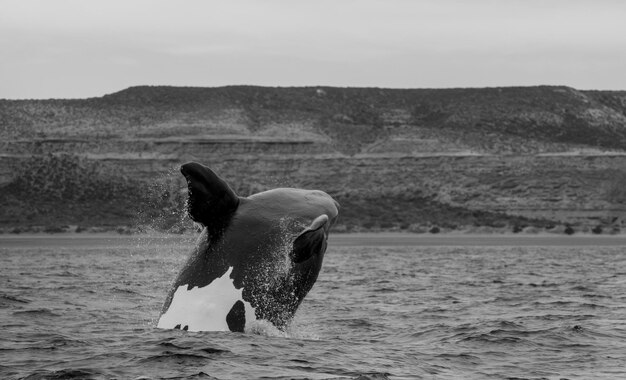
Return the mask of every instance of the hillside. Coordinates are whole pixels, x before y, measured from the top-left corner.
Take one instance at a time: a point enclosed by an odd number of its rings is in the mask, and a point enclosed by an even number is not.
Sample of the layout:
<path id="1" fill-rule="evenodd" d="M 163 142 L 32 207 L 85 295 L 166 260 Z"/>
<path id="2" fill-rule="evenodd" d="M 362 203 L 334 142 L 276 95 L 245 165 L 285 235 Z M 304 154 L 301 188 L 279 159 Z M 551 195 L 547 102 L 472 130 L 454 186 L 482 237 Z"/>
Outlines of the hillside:
<path id="1" fill-rule="evenodd" d="M 517 230 L 531 226 L 537 229 L 562 228 L 569 224 L 576 230 L 616 231 L 621 228 L 626 208 L 626 92 L 581 91 L 565 87 L 533 87 L 472 89 L 278 88 L 241 86 L 214 88 L 145 87 L 131 88 L 98 98 L 67 100 L 0 100 L 0 229 L 66 225 L 148 227 L 177 230 L 191 228 L 180 213 L 185 196 L 184 182 L 175 169 L 184 161 L 195 160 L 213 167 L 243 195 L 277 186 L 317 188 L 327 191 L 343 204 L 337 230 L 400 230 L 423 231 L 442 229 L 495 228 Z"/>

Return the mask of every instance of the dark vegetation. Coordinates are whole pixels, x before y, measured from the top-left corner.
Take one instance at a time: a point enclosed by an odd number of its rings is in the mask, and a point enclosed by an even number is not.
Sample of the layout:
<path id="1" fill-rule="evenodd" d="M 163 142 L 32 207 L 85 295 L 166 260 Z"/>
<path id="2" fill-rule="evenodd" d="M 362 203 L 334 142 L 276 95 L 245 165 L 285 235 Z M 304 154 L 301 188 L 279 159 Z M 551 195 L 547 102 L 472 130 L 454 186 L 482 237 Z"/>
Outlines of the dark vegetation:
<path id="1" fill-rule="evenodd" d="M 352 230 L 373 231 L 387 231 L 391 230 L 400 231 L 439 233 L 443 230 L 448 231 L 463 229 L 470 227 L 488 227 L 497 230 L 506 230 L 514 232 L 521 232 L 525 227 L 532 226 L 540 228 L 546 228 L 553 227 L 553 223 L 539 219 L 532 219 L 504 214 L 458 207 L 439 202 L 431 198 L 419 196 L 409 197 L 387 197 L 371 199 L 365 198 L 347 198 L 337 197 L 341 205 L 341 220 L 349 220 Z"/>
<path id="2" fill-rule="evenodd" d="M 71 224 L 86 226 L 96 225 L 103 226 L 116 226 L 122 221 L 129 223 L 136 215 L 136 205 L 143 201 L 141 195 L 144 191 L 138 192 L 142 185 L 122 176 L 117 175 L 114 168 L 75 156 L 65 154 L 57 155 L 35 156 L 13 168 L 17 174 L 14 180 L 3 187 L 0 205 L 3 209 L 1 223 L 21 227 L 32 225 L 41 225 L 51 231 L 56 226 Z"/>
<path id="3" fill-rule="evenodd" d="M 79 233 L 89 227 L 98 227 L 105 230 L 141 231 L 147 228 L 177 233 L 197 229 L 185 216 L 186 191 L 184 181 L 175 174 L 161 177 L 159 181 L 150 184 L 116 173 L 115 167 L 69 154 L 51 155 L 35 156 L 14 169 L 20 173 L 13 181 L 4 187 L 0 200 L 0 205 L 3 209 L 1 225 L 14 227 L 13 231 L 27 230 L 33 226 L 45 232 L 62 232 L 74 225 Z M 469 226 L 484 226 L 499 229 L 511 228 L 518 229 L 528 226 L 543 228 L 551 226 L 551 222 L 447 205 L 437 201 L 431 196 L 406 192 L 378 193 L 372 195 L 341 192 L 331 193 L 341 206 L 341 215 L 337 229 L 341 231 L 401 231 L 438 233 L 442 230 L 450 231 Z M 237 182 L 230 183 L 238 194 L 246 195 L 271 188 L 265 187 L 250 188 L 248 184 Z"/>
<path id="4" fill-rule="evenodd" d="M 240 121 L 251 133 L 270 123 L 310 122 L 315 130 L 329 136 L 338 149 L 349 155 L 383 136 L 417 127 L 431 129 L 435 134 L 443 136 L 451 134 L 483 149 L 498 151 L 499 147 L 479 142 L 487 137 L 492 141 L 522 138 L 528 146 L 540 143 L 578 144 L 608 149 L 623 149 L 626 145 L 626 92 L 579 91 L 571 88 L 550 86 L 471 89 L 409 89 L 405 90 L 368 88 L 277 88 L 242 86 L 213 88 L 157 87 L 144 86 L 131 88 L 99 98 L 79 100 L 44 100 L 16 101 L 0 100 L 0 136 L 11 138 L 29 138 L 59 136 L 85 137 L 174 136 L 199 133 L 198 125 L 206 121 L 205 129 L 210 128 L 215 115 L 225 110 L 241 110 Z M 401 115 L 394 117 L 389 114 L 401 110 Z"/>
<path id="5" fill-rule="evenodd" d="M 561 224 L 565 233 L 575 233 L 581 223 L 538 214 L 530 218 L 508 212 L 485 194 L 540 203 L 539 209 L 573 198 L 572 208 L 582 208 L 592 200 L 617 208 L 626 206 L 626 177 L 620 156 L 599 162 L 580 161 L 587 166 L 578 172 L 574 164 L 548 172 L 544 165 L 530 159 L 522 170 L 511 157 L 518 155 L 551 154 L 586 149 L 624 153 L 626 149 L 626 92 L 586 91 L 551 86 L 474 89 L 400 89 L 307 87 L 303 88 L 268 88 L 245 86 L 214 88 L 189 88 L 141 86 L 97 98 L 70 100 L 0 100 L 0 227 L 6 230 L 41 226 L 49 231 L 66 230 L 66 226 L 120 228 L 124 231 L 152 228 L 177 232 L 195 228 L 184 216 L 185 188 L 181 176 L 170 169 L 191 158 L 217 167 L 242 196 L 276 186 L 316 187 L 330 192 L 342 205 L 338 231 L 399 231 L 432 232 L 483 227 L 522 233 L 526 228 L 549 229 Z M 501 157 L 502 163 L 492 159 L 485 167 L 474 168 L 470 158 L 414 163 L 401 160 L 424 153 L 444 156 L 461 152 Z M 615 218 L 595 218 L 592 233 L 614 230 Z M 192 144 L 195 138 L 238 137 L 233 143 Z M 396 183 L 410 182 L 412 177 L 419 179 L 396 191 L 389 190 Z M 262 144 L 253 142 L 261 136 L 269 141 Z M 333 163 L 324 154 L 342 159 Z M 383 162 L 375 154 L 391 156 Z M 462 171 L 465 164 L 474 171 Z"/>
<path id="6" fill-rule="evenodd" d="M 609 184 L 606 195 L 609 200 L 613 203 L 622 205 L 626 205 L 626 168 L 624 168 L 624 171 L 618 171 L 611 173 L 613 180 Z"/>

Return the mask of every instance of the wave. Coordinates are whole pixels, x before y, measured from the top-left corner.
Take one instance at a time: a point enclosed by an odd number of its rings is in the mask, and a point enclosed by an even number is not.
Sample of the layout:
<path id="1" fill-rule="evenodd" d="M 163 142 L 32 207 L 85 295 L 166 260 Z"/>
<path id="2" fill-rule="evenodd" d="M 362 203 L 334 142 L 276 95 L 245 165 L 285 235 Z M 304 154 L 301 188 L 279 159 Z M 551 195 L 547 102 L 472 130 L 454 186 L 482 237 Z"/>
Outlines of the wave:
<path id="1" fill-rule="evenodd" d="M 553 300 L 549 301 L 536 301 L 531 304 L 541 308 L 560 308 L 562 309 L 575 307 L 577 311 L 583 308 L 588 309 L 608 309 L 609 307 L 600 303 L 584 302 L 589 300 Z"/>
<path id="2" fill-rule="evenodd" d="M 533 344 L 530 341 L 519 337 L 511 336 L 497 336 L 490 333 L 482 333 L 480 334 L 474 334 L 464 337 L 458 341 L 462 342 L 475 341 L 482 343 L 495 344 L 522 344 L 526 343 L 529 344 Z"/>
<path id="3" fill-rule="evenodd" d="M 372 372 L 358 373 L 358 371 L 356 375 L 352 374 L 345 375 L 341 373 L 341 377 L 319 378 L 321 380 L 389 380 L 391 375 L 392 374 L 387 373 L 377 372 Z M 270 379 L 269 377 L 266 379 L 279 380 L 291 380 L 302 379 L 302 380 L 311 379 L 308 377 L 279 376 L 276 377 L 272 376 Z M 349 375 L 351 377 L 345 377 Z M 263 377 L 264 379 L 267 377 Z"/>
<path id="4" fill-rule="evenodd" d="M 211 357 L 204 355 L 188 353 L 182 353 L 166 351 L 161 354 L 150 356 L 139 361 L 141 363 L 160 363 L 172 361 L 178 364 L 193 364 L 195 361 L 199 365 L 205 364 L 207 359 L 211 359 Z"/>
<path id="5" fill-rule="evenodd" d="M 59 334 L 53 334 L 43 333 L 35 334 L 28 334 L 32 338 L 29 341 L 21 340 L 19 335 L 13 338 L 16 339 L 12 344 L 0 347 L 0 351 L 11 352 L 27 351 L 31 350 L 35 351 L 46 350 L 53 350 L 64 349 L 67 347 L 89 346 L 91 344 L 86 341 L 72 338 Z"/>
<path id="6" fill-rule="evenodd" d="M 35 309 L 19 311 L 12 312 L 13 316 L 22 316 L 43 317 L 59 317 L 60 315 L 53 312 L 49 309 L 45 308 L 40 308 L 39 309 Z"/>
<path id="7" fill-rule="evenodd" d="M 360 374 L 356 377 L 353 378 L 353 380 L 388 380 L 390 375 L 389 373 L 380 373 L 375 372 L 371 373 L 366 373 Z"/>
<path id="8" fill-rule="evenodd" d="M 170 338 L 158 342 L 150 351 L 157 351 L 151 355 L 147 355 L 138 361 L 138 363 L 145 364 L 164 364 L 196 366 L 206 365 L 207 361 L 214 360 L 225 354 L 230 354 L 231 352 L 224 349 L 204 345 L 202 340 L 196 340 L 194 336 L 184 336 L 179 336 L 176 340 L 176 342 L 172 342 Z M 200 333 L 191 335 L 199 335 Z"/>
<path id="9" fill-rule="evenodd" d="M 7 294 L 0 294 L 0 308 L 9 306 L 17 304 L 27 304 L 31 302 L 31 301 L 27 299 L 9 295 Z"/>
<path id="10" fill-rule="evenodd" d="M 101 379 L 103 376 L 103 374 L 97 371 L 88 369 L 63 369 L 61 370 L 53 371 L 43 370 L 39 370 L 21 379 L 24 380 L 48 380 L 83 379 L 87 380 L 94 379 Z"/>
<path id="11" fill-rule="evenodd" d="M 63 277 L 72 277 L 76 278 L 81 277 L 81 275 L 76 273 L 71 272 L 71 271 L 66 270 L 59 273 L 53 274 L 54 276 Z"/>
<path id="12" fill-rule="evenodd" d="M 125 288 L 121 288 L 116 286 L 112 288 L 112 291 L 116 293 L 129 294 L 140 295 L 142 294 L 138 292 L 130 289 Z"/>
<path id="13" fill-rule="evenodd" d="M 454 354 L 452 353 L 442 353 L 444 354 L 435 355 L 435 357 L 444 359 L 449 360 L 457 360 L 471 364 L 479 364 L 482 360 L 477 356 L 465 353 Z"/>
<path id="14" fill-rule="evenodd" d="M 176 377 L 169 377 L 166 379 L 171 380 L 176 380 L 181 379 L 179 380 L 188 379 L 203 379 L 216 380 L 218 379 L 214 377 L 209 375 L 204 372 L 199 372 L 196 374 L 186 376 Z"/>
<path id="15" fill-rule="evenodd" d="M 209 354 L 217 354 L 228 353 L 231 351 L 210 347 L 206 347 L 198 348 L 179 345 L 169 342 L 160 342 L 159 345 L 160 346 L 166 347 L 170 349 L 185 350 L 195 350 L 203 352 Z"/>

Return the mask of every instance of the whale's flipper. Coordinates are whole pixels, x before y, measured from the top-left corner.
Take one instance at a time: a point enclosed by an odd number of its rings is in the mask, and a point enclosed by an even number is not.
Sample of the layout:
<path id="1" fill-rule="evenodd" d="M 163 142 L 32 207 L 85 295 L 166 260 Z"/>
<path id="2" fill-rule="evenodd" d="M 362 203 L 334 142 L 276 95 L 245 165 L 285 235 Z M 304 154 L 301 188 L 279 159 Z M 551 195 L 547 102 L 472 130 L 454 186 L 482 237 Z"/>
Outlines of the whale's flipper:
<path id="1" fill-rule="evenodd" d="M 306 228 L 300 233 L 294 242 L 291 255 L 293 260 L 296 264 L 304 262 L 313 256 L 320 254 L 325 252 L 327 244 L 326 241 L 326 231 L 325 227 L 329 220 L 328 215 L 323 214 L 318 217 Z"/>
<path id="2" fill-rule="evenodd" d="M 228 223 L 228 221 L 236 210 L 239 204 L 239 198 L 236 194 L 228 185 L 228 184 L 207 167 L 198 163 L 190 162 L 181 166 L 181 171 L 187 180 L 189 197 L 187 205 L 188 213 L 193 220 L 206 226 L 211 233 L 220 232 Z"/>

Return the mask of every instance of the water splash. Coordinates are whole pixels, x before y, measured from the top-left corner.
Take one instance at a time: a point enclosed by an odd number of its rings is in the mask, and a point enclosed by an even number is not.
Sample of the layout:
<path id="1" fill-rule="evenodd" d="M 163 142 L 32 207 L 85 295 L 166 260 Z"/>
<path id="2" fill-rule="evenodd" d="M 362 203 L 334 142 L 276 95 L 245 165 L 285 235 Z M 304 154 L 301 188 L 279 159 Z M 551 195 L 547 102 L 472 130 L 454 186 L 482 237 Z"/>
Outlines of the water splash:
<path id="1" fill-rule="evenodd" d="M 145 189 L 143 202 L 141 208 L 137 214 L 134 225 L 135 229 L 142 233 L 161 232 L 159 233 L 181 234 L 200 230 L 197 224 L 192 221 L 187 215 L 187 198 L 188 190 L 183 178 L 179 174 L 177 169 L 172 169 L 155 179 L 153 183 Z"/>
<path id="2" fill-rule="evenodd" d="M 254 320 L 246 323 L 245 329 L 245 333 L 250 334 L 263 336 L 274 337 L 287 337 L 285 332 L 280 330 L 276 327 L 270 322 L 266 320 Z"/>
<path id="3" fill-rule="evenodd" d="M 269 337 L 276 337 L 301 340 L 320 340 L 316 326 L 304 322 L 295 318 L 294 318 L 290 324 L 286 326 L 284 330 L 279 329 L 270 322 L 266 320 L 256 320 L 246 324 L 245 333 Z"/>
<path id="4" fill-rule="evenodd" d="M 260 247 L 257 249 L 267 251 L 257 253 L 263 256 L 270 255 L 269 259 L 264 261 L 263 265 L 259 269 L 262 275 L 266 289 L 269 290 L 277 287 L 286 282 L 289 278 L 293 267 L 293 263 L 290 256 L 293 243 L 296 235 L 292 231 L 293 222 L 287 218 L 282 218 L 277 227 L 279 233 L 274 235 L 269 243 L 267 247 Z"/>

